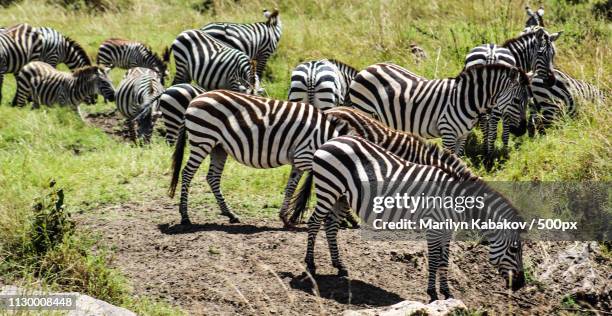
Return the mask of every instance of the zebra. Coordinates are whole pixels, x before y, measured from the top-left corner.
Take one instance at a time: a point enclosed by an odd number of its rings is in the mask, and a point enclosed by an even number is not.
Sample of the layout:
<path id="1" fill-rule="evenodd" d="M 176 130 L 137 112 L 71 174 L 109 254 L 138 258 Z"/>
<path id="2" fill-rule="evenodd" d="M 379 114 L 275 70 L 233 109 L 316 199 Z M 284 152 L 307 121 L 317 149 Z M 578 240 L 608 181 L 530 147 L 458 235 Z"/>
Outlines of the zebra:
<path id="1" fill-rule="evenodd" d="M 250 61 L 248 56 L 241 51 L 225 46 L 204 31 L 194 29 L 185 31 L 178 35 L 171 46 L 171 50 L 175 57 L 176 71 L 173 85 L 181 83 L 189 83 L 193 80 L 200 86 L 206 90 L 225 89 L 252 94 L 259 94 L 263 92 L 259 87 L 259 78 L 255 72 L 257 61 Z"/>
<path id="2" fill-rule="evenodd" d="M 129 132 L 130 138 L 134 139 L 134 121 L 138 121 L 138 137 L 143 137 L 146 143 L 150 140 L 155 120 L 161 115 L 159 112 L 159 97 L 164 91 L 164 87 L 161 83 L 161 78 L 157 72 L 148 68 L 138 67 L 129 69 L 117 89 L 116 94 L 116 106 L 119 111 L 126 119 L 126 124 Z M 151 108 L 145 113 L 140 113 L 146 105 Z"/>
<path id="3" fill-rule="evenodd" d="M 323 110 L 331 108 L 344 103 L 344 99 L 347 93 L 350 83 L 357 73 L 355 69 L 347 65 L 334 60 L 321 59 L 321 60 L 310 61 L 299 64 L 293 71 L 291 77 L 291 84 L 288 96 L 289 101 L 303 102 L 307 102 Z M 342 65 L 345 72 L 341 72 L 337 65 Z"/>
<path id="4" fill-rule="evenodd" d="M 481 130 L 483 134 L 485 153 L 487 158 L 486 163 L 492 163 L 492 155 L 495 141 L 497 137 L 497 127 L 499 119 L 503 118 L 502 140 L 504 148 L 507 148 L 509 139 L 509 133 L 513 133 L 515 136 L 519 137 L 525 134 L 527 125 L 526 112 L 526 106 L 530 98 L 529 91 L 522 94 L 509 105 L 496 105 L 489 111 L 479 114 L 478 121 Z M 464 69 L 475 65 L 498 64 L 502 64 L 511 67 L 516 67 L 516 62 L 510 50 L 493 44 L 483 44 L 472 49 L 466 56 L 465 61 Z"/>
<path id="5" fill-rule="evenodd" d="M 555 84 L 549 88 L 541 77 L 537 76 L 533 77 L 532 86 L 533 94 L 535 101 L 528 122 L 528 130 L 530 135 L 533 136 L 536 130 L 541 133 L 555 121 L 561 114 L 566 114 L 571 117 L 576 114 L 576 109 L 575 100 L 582 100 L 596 103 L 597 102 L 605 102 L 606 96 L 604 92 L 594 85 L 582 80 L 577 79 L 558 69 L 554 70 L 556 79 Z"/>
<path id="6" fill-rule="evenodd" d="M 528 126 L 529 134 L 533 136 L 536 129 L 542 132 L 562 113 L 575 114 L 575 99 L 581 99 L 593 102 L 602 101 L 605 99 L 605 94 L 597 87 L 585 81 L 576 79 L 555 67 L 554 71 L 555 81 L 550 87 L 542 75 L 536 75 L 532 81 L 532 88 L 534 96 L 534 106 L 532 107 Z M 521 34 L 537 31 L 544 28 L 544 8 L 541 6 L 535 13 L 527 6 L 526 10 L 528 18 L 526 22 L 525 27 Z"/>
<path id="7" fill-rule="evenodd" d="M 437 222 L 447 220 L 469 222 L 473 220 L 522 222 L 517 211 L 507 199 L 489 187 L 481 180 L 458 182 L 448 173 L 438 168 L 409 162 L 362 138 L 353 136 L 341 136 L 327 142 L 315 152 L 312 164 L 317 202 L 314 212 L 308 222 L 308 236 L 305 262 L 309 273 L 314 276 L 316 272 L 314 253 L 315 241 L 323 219 L 333 266 L 338 269 L 338 276 L 348 276 L 348 271 L 340 257 L 337 242 L 338 224 L 349 208 L 354 209 L 365 222 L 373 224 L 378 220 L 390 221 L 430 219 Z M 498 268 L 508 287 L 517 290 L 525 284 L 522 259 L 522 244 L 519 230 L 483 229 L 482 233 L 489 241 L 491 263 Z M 466 195 L 482 198 L 482 207 L 469 209 L 462 212 L 440 206 L 426 209 L 420 208 L 414 214 L 405 209 L 389 209 L 379 214 L 372 211 L 376 197 L 400 194 L 410 196 L 448 196 L 450 191 L 451 196 Z M 436 280 L 439 273 L 440 292 L 448 299 L 452 297 L 447 278 L 449 246 L 453 231 L 428 229 L 425 233 L 428 246 L 428 283 L 427 292 L 432 302 L 437 299 Z"/>
<path id="8" fill-rule="evenodd" d="M 239 222 L 239 218 L 228 208 L 220 189 L 221 176 L 228 154 L 243 165 L 258 168 L 273 168 L 288 164 L 293 165 L 285 193 L 285 198 L 279 214 L 285 225 L 290 225 L 286 219 L 289 202 L 303 172 L 310 169 L 313 152 L 323 143 L 348 131 L 346 123 L 334 117 L 326 115 L 315 107 L 307 103 L 282 101 L 249 95 L 227 90 L 216 90 L 204 93 L 193 99 L 185 113 L 185 127 L 181 129 L 174 151 L 172 178 L 169 195 L 174 196 L 183 159 L 186 141 L 189 140 L 190 152 L 188 160 L 182 171 L 182 181 L 180 202 L 181 224 L 191 224 L 187 213 L 188 199 L 188 191 L 192 178 L 204 159 L 210 155 L 211 159 L 207 179 L 220 207 L 222 215 L 228 216 L 232 223 Z"/>
<path id="9" fill-rule="evenodd" d="M 42 55 L 41 60 L 56 68 L 58 64 L 64 63 L 71 70 L 91 65 L 91 60 L 81 45 L 69 37 L 63 35 L 53 28 L 47 27 L 40 27 L 35 30 L 40 33 L 43 41 Z"/>
<path id="10" fill-rule="evenodd" d="M 41 104 L 48 105 L 58 104 L 72 106 L 79 110 L 79 105 L 91 95 L 99 93 L 109 100 L 114 101 L 114 88 L 111 81 L 108 76 L 108 69 L 98 66 L 88 66 L 76 69 L 73 73 L 61 72 L 56 69 L 52 66 L 46 63 L 38 61 L 34 61 L 29 63 L 22 68 L 17 77 L 17 90 L 13 105 L 16 106 L 23 106 L 28 102 L 28 97 L 32 97 L 33 108 L 38 108 Z"/>
<path id="11" fill-rule="evenodd" d="M 277 49 L 280 39 L 282 31 L 282 25 L 279 15 L 279 11 L 276 9 L 271 12 L 267 10 L 262 11 L 267 21 L 247 24 L 217 22 L 208 24 L 201 28 L 201 30 L 230 48 L 236 49 L 246 54 L 249 58 L 257 61 L 256 74 L 261 80 L 268 59 Z"/>
<path id="12" fill-rule="evenodd" d="M 165 83 L 165 79 L 169 74 L 167 67 L 170 52 L 166 47 L 161 58 L 146 45 L 142 43 L 119 38 L 110 38 L 101 43 L 99 47 L 96 59 L 96 63 L 110 68 L 114 68 L 129 69 L 135 67 L 142 67 L 151 69 L 157 72 L 160 76 L 162 85 Z"/>
<path id="13" fill-rule="evenodd" d="M 161 119 L 165 126 L 166 130 L 166 140 L 168 144 L 173 145 L 177 140 L 180 130 L 184 123 L 184 114 L 190 102 L 197 96 L 205 92 L 205 90 L 196 85 L 184 83 L 182 84 L 173 85 L 164 91 L 159 98 L 159 106 L 161 113 Z"/>
<path id="14" fill-rule="evenodd" d="M 497 104 L 502 105 L 511 103 L 517 95 L 522 95 L 529 86 L 529 77 L 519 69 L 498 64 L 472 66 L 463 71 L 455 78 L 428 80 L 418 76 L 394 64 L 382 63 L 370 66 L 358 74 L 351 84 L 349 91 L 349 102 L 352 106 L 376 117 L 391 128 L 410 132 L 426 138 L 442 137 L 444 147 L 459 155 L 462 154 L 467 134 L 473 126 L 479 114 L 487 111 Z"/>
<path id="15" fill-rule="evenodd" d="M 0 102 L 2 98 L 2 94 L 1 89 L 5 73 L 12 73 L 17 77 L 19 72 L 23 66 L 31 61 L 40 60 L 42 55 L 43 41 L 41 35 L 31 26 L 25 23 L 16 25 L 7 29 L 0 33 Z"/>
<path id="16" fill-rule="evenodd" d="M 521 34 L 527 33 L 535 31 L 539 28 L 544 28 L 544 22 L 543 18 L 544 12 L 544 7 L 540 6 L 534 13 L 529 6 L 525 6 L 526 13 L 528 18 L 526 22 L 525 27 Z"/>

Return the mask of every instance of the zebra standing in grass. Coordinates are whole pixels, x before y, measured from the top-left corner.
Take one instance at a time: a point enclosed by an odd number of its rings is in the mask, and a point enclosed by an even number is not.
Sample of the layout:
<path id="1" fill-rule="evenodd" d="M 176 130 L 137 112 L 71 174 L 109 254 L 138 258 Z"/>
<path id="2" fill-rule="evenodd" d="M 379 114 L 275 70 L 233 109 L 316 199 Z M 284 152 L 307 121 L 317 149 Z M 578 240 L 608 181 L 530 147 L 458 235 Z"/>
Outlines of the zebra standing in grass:
<path id="1" fill-rule="evenodd" d="M 522 222 L 517 211 L 508 200 L 479 180 L 467 181 L 454 181 L 452 175 L 439 168 L 411 163 L 364 139 L 352 136 L 341 136 L 325 143 L 315 152 L 312 164 L 317 200 L 315 210 L 308 223 L 308 241 L 305 261 L 310 274 L 315 275 L 314 248 L 316 239 L 322 220 L 326 219 L 325 228 L 333 266 L 338 269 L 338 276 L 348 276 L 348 270 L 340 258 L 337 240 L 339 222 L 350 208 L 356 211 L 363 220 L 375 229 L 377 221 L 396 222 L 403 220 L 431 220 L 435 222 L 443 222 L 449 219 L 455 222 L 469 222 L 473 220 Z M 525 283 L 522 260 L 522 247 L 520 234 L 518 230 L 484 229 L 480 232 L 490 241 L 490 262 L 499 269 L 508 286 L 515 290 L 521 288 Z M 439 278 L 440 291 L 447 299 L 452 297 L 447 278 L 449 249 L 453 230 L 427 229 L 425 233 L 428 246 L 428 270 L 429 274 L 427 291 L 432 301 L 437 300 L 436 278 Z M 413 213 L 408 209 L 387 209 L 380 213 L 374 213 L 375 197 L 387 197 L 399 195 L 434 197 L 467 195 L 482 197 L 483 205 L 460 211 L 440 205 L 431 207 L 419 208 Z"/>
<path id="2" fill-rule="evenodd" d="M 497 134 L 497 127 L 499 119 L 503 117 L 502 141 L 505 149 L 507 148 L 510 131 L 516 136 L 522 136 L 526 131 L 526 108 L 530 97 L 529 90 L 524 94 L 520 95 L 509 105 L 496 105 L 489 111 L 479 114 L 478 120 L 480 128 L 483 134 L 485 151 L 488 163 L 492 163 L 492 155 Z M 483 44 L 472 49 L 466 56 L 464 69 L 475 65 L 498 64 L 502 64 L 511 67 L 516 67 L 516 62 L 510 50 L 493 44 Z"/>
<path id="3" fill-rule="evenodd" d="M 261 80 L 268 59 L 277 49 L 280 39 L 282 31 L 282 26 L 278 9 L 271 12 L 264 10 L 263 13 L 267 21 L 247 24 L 229 23 L 211 23 L 201 28 L 201 30 L 229 47 L 236 49 L 244 53 L 251 59 L 257 61 L 256 74 Z"/>
<path id="4" fill-rule="evenodd" d="M 157 72 L 160 76 L 162 85 L 168 75 L 167 66 L 169 59 L 169 49 L 165 50 L 161 59 L 151 48 L 139 42 L 116 38 L 112 38 L 106 40 L 100 45 L 95 63 L 111 68 L 117 68 L 128 69 L 136 67 L 142 67 L 151 69 Z"/>
<path id="5" fill-rule="evenodd" d="M 159 112 L 159 96 L 164 92 L 164 88 L 161 82 L 161 78 L 157 72 L 148 68 L 136 67 L 128 70 L 116 91 L 116 105 L 118 110 L 126 119 L 126 123 L 129 133 L 131 139 L 135 139 L 134 134 L 134 121 L 138 121 L 138 137 L 142 137 L 147 143 L 150 139 L 155 121 L 161 114 Z M 142 112 L 147 106 L 146 111 Z"/>
<path id="6" fill-rule="evenodd" d="M 239 222 L 239 218 L 228 207 L 220 189 L 220 180 L 228 154 L 241 164 L 256 168 L 273 168 L 288 164 L 292 164 L 292 170 L 285 192 L 285 198 L 279 214 L 285 224 L 289 225 L 286 218 L 289 202 L 303 172 L 310 170 L 313 153 L 320 146 L 328 140 L 348 132 L 346 123 L 336 118 L 326 115 L 315 107 L 307 103 L 299 103 L 263 98 L 225 90 L 219 90 L 204 93 L 193 99 L 185 113 L 185 125 L 178 138 L 173 159 L 173 172 L 169 195 L 173 197 L 179 178 L 187 138 L 190 145 L 190 152 L 188 160 L 182 172 L 182 180 L 180 204 L 181 223 L 190 224 L 187 210 L 188 204 L 188 192 L 191 180 L 202 162 L 207 156 L 211 157 L 207 180 L 217 200 L 222 214 L 229 217 L 231 222 Z"/>
<path id="7" fill-rule="evenodd" d="M 183 83 L 172 86 L 165 90 L 159 98 L 159 106 L 161 113 L 161 119 L 165 126 L 166 130 L 166 141 L 171 145 L 175 143 L 178 137 L 180 128 L 184 126 L 184 115 L 187 108 L 192 99 L 205 92 L 205 90 L 195 85 Z"/>
<path id="8" fill-rule="evenodd" d="M 88 66 L 76 69 L 73 73 L 68 73 L 59 71 L 50 65 L 43 62 L 35 61 L 29 63 L 22 68 L 17 78 L 17 90 L 13 105 L 18 106 L 24 106 L 31 96 L 34 108 L 38 108 L 40 104 L 49 105 L 57 104 L 73 106 L 79 111 L 79 105 L 91 95 L 99 93 L 109 100 L 114 101 L 114 89 L 111 81 L 108 76 L 108 69 L 104 69 L 99 66 Z"/>
<path id="9" fill-rule="evenodd" d="M 288 97 L 289 101 L 303 102 L 307 102 L 323 110 L 339 105 L 343 104 L 348 91 L 349 84 L 358 73 L 354 68 L 338 61 L 325 59 L 321 60 L 305 62 L 298 65 L 293 71 L 291 77 L 291 85 Z"/>
<path id="10" fill-rule="evenodd" d="M 225 89 L 253 94 L 258 94 L 262 92 L 259 87 L 259 79 L 255 72 L 256 62 L 250 61 L 248 56 L 241 51 L 225 46 L 208 34 L 200 30 L 188 30 L 181 33 L 174 41 L 171 48 L 175 58 L 176 72 L 173 85 L 181 83 L 189 83 L 193 80 L 200 86 L 206 90 Z"/>
<path id="11" fill-rule="evenodd" d="M 15 26 L 11 27 L 0 33 L 0 102 L 2 98 L 1 90 L 4 76 L 3 75 L 7 73 L 12 73 L 17 77 L 19 72 L 24 65 L 31 61 L 40 60 L 42 53 L 43 42 L 40 33 L 28 24 L 20 24 Z"/>
<path id="12" fill-rule="evenodd" d="M 442 137 L 444 147 L 459 155 L 462 154 L 465 141 L 479 114 L 486 112 L 496 104 L 501 105 L 510 104 L 517 95 L 523 95 L 529 87 L 529 78 L 520 70 L 502 65 L 478 65 L 465 69 L 456 78 L 427 80 L 393 64 L 382 63 L 373 65 L 360 72 L 351 84 L 349 91 L 349 101 L 352 106 L 376 117 L 391 128 L 410 132 L 426 138 Z"/>

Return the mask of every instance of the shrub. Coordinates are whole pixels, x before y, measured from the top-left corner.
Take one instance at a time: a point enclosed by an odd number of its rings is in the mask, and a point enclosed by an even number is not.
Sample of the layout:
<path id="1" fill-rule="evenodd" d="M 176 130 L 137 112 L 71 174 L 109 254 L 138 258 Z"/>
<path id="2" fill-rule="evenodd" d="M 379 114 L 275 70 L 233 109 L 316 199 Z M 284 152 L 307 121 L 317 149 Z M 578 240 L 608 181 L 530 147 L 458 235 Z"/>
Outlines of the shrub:
<path id="1" fill-rule="evenodd" d="M 68 10 L 75 11 L 87 11 L 91 13 L 99 12 L 114 11 L 120 11 L 123 9 L 128 9 L 131 5 L 131 0 L 48 0 L 49 3 L 63 7 Z"/>

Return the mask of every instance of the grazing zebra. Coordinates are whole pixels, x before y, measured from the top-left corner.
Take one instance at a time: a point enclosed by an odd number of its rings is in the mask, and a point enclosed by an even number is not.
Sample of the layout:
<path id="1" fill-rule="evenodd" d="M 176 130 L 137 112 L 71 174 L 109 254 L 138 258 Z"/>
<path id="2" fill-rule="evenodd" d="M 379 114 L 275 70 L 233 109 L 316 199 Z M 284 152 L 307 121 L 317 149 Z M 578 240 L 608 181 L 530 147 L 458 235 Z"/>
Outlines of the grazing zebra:
<path id="1" fill-rule="evenodd" d="M 201 28 L 201 30 L 229 47 L 236 49 L 246 54 L 249 58 L 257 61 L 256 74 L 261 79 L 268 59 L 277 49 L 281 37 L 282 27 L 278 9 L 271 12 L 264 10 L 263 13 L 267 21 L 247 24 L 227 23 L 211 23 Z"/>
<path id="2" fill-rule="evenodd" d="M 187 84 L 187 83 L 174 85 L 165 90 L 159 98 L 159 106 L 161 113 L 161 119 L 165 126 L 166 130 L 166 141 L 171 145 L 175 143 L 179 134 L 180 127 L 183 127 L 184 121 L 184 115 L 187 108 L 192 99 L 205 92 L 205 90 L 195 85 Z"/>
<path id="3" fill-rule="evenodd" d="M 255 72 L 256 62 L 250 61 L 247 55 L 238 50 L 225 46 L 206 33 L 200 30 L 188 30 L 181 33 L 172 44 L 171 50 L 175 57 L 176 71 L 173 85 L 181 83 L 189 83 L 193 80 L 200 86 L 206 90 L 225 89 L 252 94 L 258 94 L 262 92 L 259 86 L 259 79 Z"/>
<path id="4" fill-rule="evenodd" d="M 556 79 L 555 84 L 551 87 L 546 86 L 541 77 L 537 76 L 533 78 L 532 87 L 535 103 L 533 109 L 532 107 L 528 124 L 529 134 L 533 135 L 536 129 L 543 134 L 545 128 L 549 127 L 558 117 L 564 114 L 574 116 L 576 112 L 575 100 L 580 100 L 592 102 L 604 102 L 606 97 L 604 92 L 597 87 L 585 81 L 573 78 L 568 74 L 558 69 L 554 70 Z"/>
<path id="5" fill-rule="evenodd" d="M 3 75 L 7 73 L 12 73 L 17 77 L 19 72 L 24 65 L 31 61 L 40 60 L 42 52 L 43 42 L 40 33 L 28 24 L 20 24 L 11 27 L 0 33 L 0 102 L 2 98 L 2 94 L 1 90 L 4 77 Z"/>
<path id="6" fill-rule="evenodd" d="M 23 106 L 28 102 L 28 96 L 32 98 L 33 108 L 38 108 L 40 104 L 49 105 L 57 104 L 73 106 L 79 111 L 79 105 L 91 95 L 101 93 L 106 99 L 114 101 L 114 89 L 111 81 L 108 76 L 108 70 L 98 66 L 88 66 L 76 69 L 73 73 L 61 72 L 45 62 L 33 61 L 24 66 L 17 77 L 17 90 L 13 105 L 18 106 Z"/>
<path id="7" fill-rule="evenodd" d="M 45 27 L 36 28 L 36 31 L 40 33 L 43 41 L 42 55 L 41 60 L 54 67 L 63 62 L 71 70 L 91 65 L 91 60 L 82 46 L 72 39 L 63 35 L 53 28 Z"/>
<path id="8" fill-rule="evenodd" d="M 293 71 L 291 77 L 291 85 L 288 97 L 289 101 L 302 102 L 307 102 L 323 110 L 339 105 L 343 104 L 351 81 L 358 73 L 354 68 L 338 61 L 324 59 L 321 60 L 305 62 L 298 65 Z"/>
<path id="9" fill-rule="evenodd" d="M 222 214 L 229 217 L 231 222 L 239 222 L 239 218 L 228 208 L 220 189 L 221 176 L 228 154 L 241 164 L 257 168 L 273 168 L 292 163 L 292 171 L 285 192 L 285 198 L 279 214 L 285 224 L 289 225 L 286 218 L 289 202 L 303 172 L 310 170 L 313 153 L 324 142 L 347 132 L 347 125 L 339 119 L 326 115 L 310 104 L 276 100 L 253 96 L 226 90 L 217 90 L 202 94 L 192 100 L 185 114 L 185 128 L 182 128 L 177 141 L 173 158 L 173 173 L 170 188 L 170 196 L 174 195 L 181 169 L 185 144 L 188 137 L 190 146 L 189 158 L 182 172 L 182 180 L 180 204 L 181 224 L 190 224 L 187 211 L 188 201 L 188 191 L 192 178 L 204 159 L 210 155 L 211 159 L 207 179 L 221 209 Z"/>
<path id="10" fill-rule="evenodd" d="M 131 139 L 134 139 L 134 121 L 138 121 L 138 137 L 143 137 L 146 142 L 150 140 L 155 120 L 161 115 L 159 112 L 159 96 L 164 92 L 164 88 L 161 82 L 161 78 L 157 72 L 148 68 L 136 67 L 128 70 L 125 76 L 119 85 L 116 92 L 116 105 L 118 110 L 126 119 L 126 123 L 129 133 Z M 146 105 L 150 109 L 144 113 L 140 113 Z"/>
<path id="11" fill-rule="evenodd" d="M 456 78 L 428 80 L 418 76 L 396 65 L 383 63 L 373 65 L 360 72 L 351 84 L 349 91 L 349 101 L 352 106 L 376 117 L 391 128 L 410 132 L 426 138 L 442 137 L 444 147 L 461 156 L 467 135 L 474 124 L 479 114 L 487 111 L 495 105 L 507 105 L 529 88 L 529 79 L 525 73 L 515 68 L 502 65 L 479 65 L 470 67 L 461 72 Z"/>
<path id="12" fill-rule="evenodd" d="M 169 50 L 165 50 L 161 59 L 151 48 L 139 42 L 116 38 L 111 38 L 104 41 L 99 47 L 96 62 L 98 64 L 103 65 L 112 69 L 116 67 L 124 69 L 128 69 L 136 67 L 142 67 L 151 69 L 160 74 L 161 82 L 164 85 L 165 79 L 168 75 L 167 64 L 169 60 Z"/>
<path id="13" fill-rule="evenodd" d="M 452 175 L 439 168 L 409 162 L 362 138 L 351 136 L 341 136 L 325 143 L 315 153 L 312 164 L 317 202 L 314 213 L 309 219 L 307 248 L 305 261 L 310 274 L 315 275 L 314 249 L 316 237 L 320 228 L 322 219 L 326 219 L 325 228 L 333 266 L 338 269 L 338 276 L 348 276 L 348 271 L 340 257 L 337 243 L 338 223 L 344 216 L 349 207 L 357 212 L 361 218 L 375 229 L 377 221 L 396 222 L 403 220 L 431 220 L 435 222 L 443 222 L 447 220 L 469 222 L 475 220 L 500 222 L 506 220 L 512 222 L 522 222 L 516 210 L 507 199 L 489 187 L 481 180 L 455 182 Z M 489 240 L 491 263 L 497 267 L 510 288 L 517 290 L 525 284 L 522 260 L 522 246 L 519 231 L 505 229 L 484 229 L 480 232 Z M 429 274 L 427 292 L 432 301 L 437 300 L 436 279 L 439 273 L 440 292 L 448 299 L 452 297 L 447 278 L 449 247 L 453 230 L 427 229 L 425 233 L 428 246 L 428 270 Z M 376 197 L 390 197 L 395 195 L 434 197 L 448 196 L 468 195 L 482 198 L 483 205 L 461 211 L 441 205 L 432 207 L 419 208 L 413 213 L 408 209 L 392 208 L 379 213 L 373 212 Z"/>

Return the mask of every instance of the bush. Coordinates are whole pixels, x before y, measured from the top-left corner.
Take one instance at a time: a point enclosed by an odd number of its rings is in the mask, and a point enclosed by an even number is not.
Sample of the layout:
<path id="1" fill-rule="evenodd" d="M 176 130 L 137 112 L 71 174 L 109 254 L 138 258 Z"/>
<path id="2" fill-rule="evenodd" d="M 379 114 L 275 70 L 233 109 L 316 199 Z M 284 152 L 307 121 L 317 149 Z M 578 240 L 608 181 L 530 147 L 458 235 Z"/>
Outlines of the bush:
<path id="1" fill-rule="evenodd" d="M 129 8 L 132 5 L 130 0 L 65 0 L 48 0 L 49 3 L 56 5 L 63 6 L 66 10 L 77 11 L 87 11 L 91 13 L 95 12 L 118 11 Z"/>
<path id="2" fill-rule="evenodd" d="M 594 15 L 599 17 L 604 18 L 608 21 L 612 20 L 612 0 L 608 0 L 606 1 L 598 2 L 593 6 L 592 11 Z"/>
<path id="3" fill-rule="evenodd" d="M 31 223 L 30 234 L 30 242 L 34 250 L 37 255 L 43 255 L 48 251 L 54 249 L 57 245 L 61 244 L 65 237 L 69 237 L 74 231 L 74 224 L 69 215 L 64 209 L 64 196 L 63 189 L 54 189 L 55 181 L 51 181 L 50 186 L 50 192 L 38 200 L 33 208 L 34 217 Z"/>

